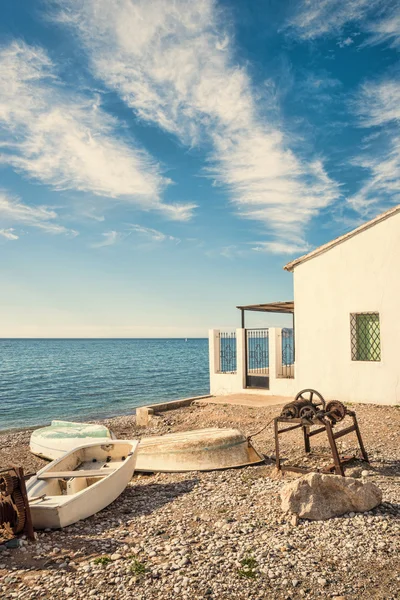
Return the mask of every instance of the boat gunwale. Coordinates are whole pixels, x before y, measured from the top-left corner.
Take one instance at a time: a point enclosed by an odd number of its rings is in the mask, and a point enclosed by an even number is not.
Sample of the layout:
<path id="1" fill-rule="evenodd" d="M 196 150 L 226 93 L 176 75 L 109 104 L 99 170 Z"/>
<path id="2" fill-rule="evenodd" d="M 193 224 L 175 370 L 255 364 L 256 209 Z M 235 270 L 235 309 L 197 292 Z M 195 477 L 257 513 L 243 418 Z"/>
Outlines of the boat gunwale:
<path id="1" fill-rule="evenodd" d="M 112 470 L 104 477 L 98 478 L 100 479 L 89 486 L 70 495 L 70 498 L 60 504 L 59 508 L 67 506 L 82 494 L 86 492 L 89 488 L 92 489 L 110 479 L 121 471 L 125 467 L 130 464 L 128 459 L 132 459 L 137 451 L 140 443 L 138 440 L 112 440 L 113 444 L 117 443 L 117 445 L 128 444 L 132 446 L 132 450 L 118 468 Z M 61 457 L 46 465 L 41 469 L 31 478 L 27 482 L 27 487 L 41 481 L 47 481 L 39 479 L 40 474 L 47 472 L 51 473 L 50 466 L 54 467 L 68 455 L 72 454 L 83 448 L 105 445 L 104 444 L 94 443 L 84 444 L 66 453 Z M 33 505 L 35 509 L 48 509 L 57 508 L 57 506 L 44 505 L 45 499 L 42 504 Z M 65 495 L 49 495 L 48 498 L 57 498 L 66 497 Z M 29 501 L 29 490 L 27 490 L 28 494 L 28 503 Z"/>

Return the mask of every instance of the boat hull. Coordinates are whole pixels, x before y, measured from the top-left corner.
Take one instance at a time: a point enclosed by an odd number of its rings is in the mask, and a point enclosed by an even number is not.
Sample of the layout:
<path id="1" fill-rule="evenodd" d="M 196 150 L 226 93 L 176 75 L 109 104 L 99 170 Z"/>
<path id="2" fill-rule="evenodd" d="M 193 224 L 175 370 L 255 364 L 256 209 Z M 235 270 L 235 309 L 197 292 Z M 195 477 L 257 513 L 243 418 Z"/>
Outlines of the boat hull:
<path id="1" fill-rule="evenodd" d="M 226 429 L 211 428 L 155 437 L 143 438 L 140 444 L 136 466 L 136 471 L 145 472 L 177 472 L 218 470 L 230 468 L 246 466 L 263 462 L 264 458 L 255 449 L 243 433 L 234 429 Z"/>
<path id="2" fill-rule="evenodd" d="M 107 444 L 115 436 L 105 426 L 81 423 L 76 423 L 64 421 L 52 421 L 50 426 L 38 429 L 32 432 L 30 440 L 30 451 L 34 454 L 42 458 L 50 460 L 55 460 L 62 457 L 68 452 L 80 446 L 94 442 L 102 444 Z"/>
<path id="3" fill-rule="evenodd" d="M 52 462 L 41 470 L 27 482 L 27 492 L 34 529 L 58 528 L 67 526 L 91 516 L 103 509 L 117 499 L 127 486 L 133 475 L 137 458 L 138 441 L 114 440 L 105 445 L 94 443 L 88 444 L 66 454 L 62 458 Z M 92 461 L 96 455 L 100 461 L 103 455 L 107 458 L 116 448 L 127 454 L 118 466 L 103 477 L 98 477 L 99 470 L 93 472 L 92 478 L 89 471 L 83 471 L 87 476 L 83 477 L 59 478 L 52 479 L 52 473 L 62 472 L 69 465 L 74 464 L 74 457 L 81 451 L 89 452 Z M 71 492 L 61 495 L 51 495 L 59 484 L 61 479 L 65 488 Z M 40 499 L 42 494 L 46 494 L 45 499 Z M 91 463 L 95 466 L 100 463 Z"/>

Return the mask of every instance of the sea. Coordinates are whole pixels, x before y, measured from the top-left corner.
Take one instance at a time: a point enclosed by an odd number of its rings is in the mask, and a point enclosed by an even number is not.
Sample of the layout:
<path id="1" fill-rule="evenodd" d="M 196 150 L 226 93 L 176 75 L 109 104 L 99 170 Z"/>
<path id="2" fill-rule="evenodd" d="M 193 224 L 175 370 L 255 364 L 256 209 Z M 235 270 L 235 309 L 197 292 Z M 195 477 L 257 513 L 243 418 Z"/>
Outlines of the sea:
<path id="1" fill-rule="evenodd" d="M 83 421 L 133 413 L 136 407 L 159 402 L 207 394 L 209 390 L 208 339 L 164 339 L 0 339 L 0 430 L 29 427 L 47 424 L 53 419 L 61 419 Z"/>

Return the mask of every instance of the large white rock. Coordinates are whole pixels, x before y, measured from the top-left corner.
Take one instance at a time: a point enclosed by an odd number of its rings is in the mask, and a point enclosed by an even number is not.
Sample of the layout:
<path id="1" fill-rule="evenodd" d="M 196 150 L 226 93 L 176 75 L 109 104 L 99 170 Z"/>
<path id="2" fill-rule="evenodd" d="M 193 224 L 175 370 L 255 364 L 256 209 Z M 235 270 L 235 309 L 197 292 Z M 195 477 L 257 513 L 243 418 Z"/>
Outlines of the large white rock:
<path id="1" fill-rule="evenodd" d="M 286 512 L 295 513 L 300 517 L 312 520 L 322 520 L 352 512 L 364 512 L 372 509 L 382 502 L 382 492 L 374 483 L 364 483 L 357 479 L 335 475 L 326 475 L 318 473 L 311 473 L 289 483 L 281 490 L 282 510 Z"/>

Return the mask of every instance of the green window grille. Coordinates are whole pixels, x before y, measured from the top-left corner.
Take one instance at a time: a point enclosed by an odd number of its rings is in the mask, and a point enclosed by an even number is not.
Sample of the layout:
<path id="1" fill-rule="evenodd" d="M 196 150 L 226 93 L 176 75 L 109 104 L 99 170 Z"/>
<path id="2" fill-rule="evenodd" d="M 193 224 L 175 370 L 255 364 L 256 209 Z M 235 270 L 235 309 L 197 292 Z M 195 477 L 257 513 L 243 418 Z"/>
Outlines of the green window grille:
<path id="1" fill-rule="evenodd" d="M 357 361 L 381 361 L 380 329 L 379 313 L 356 313 L 351 315 L 351 340 L 352 360 Z"/>

